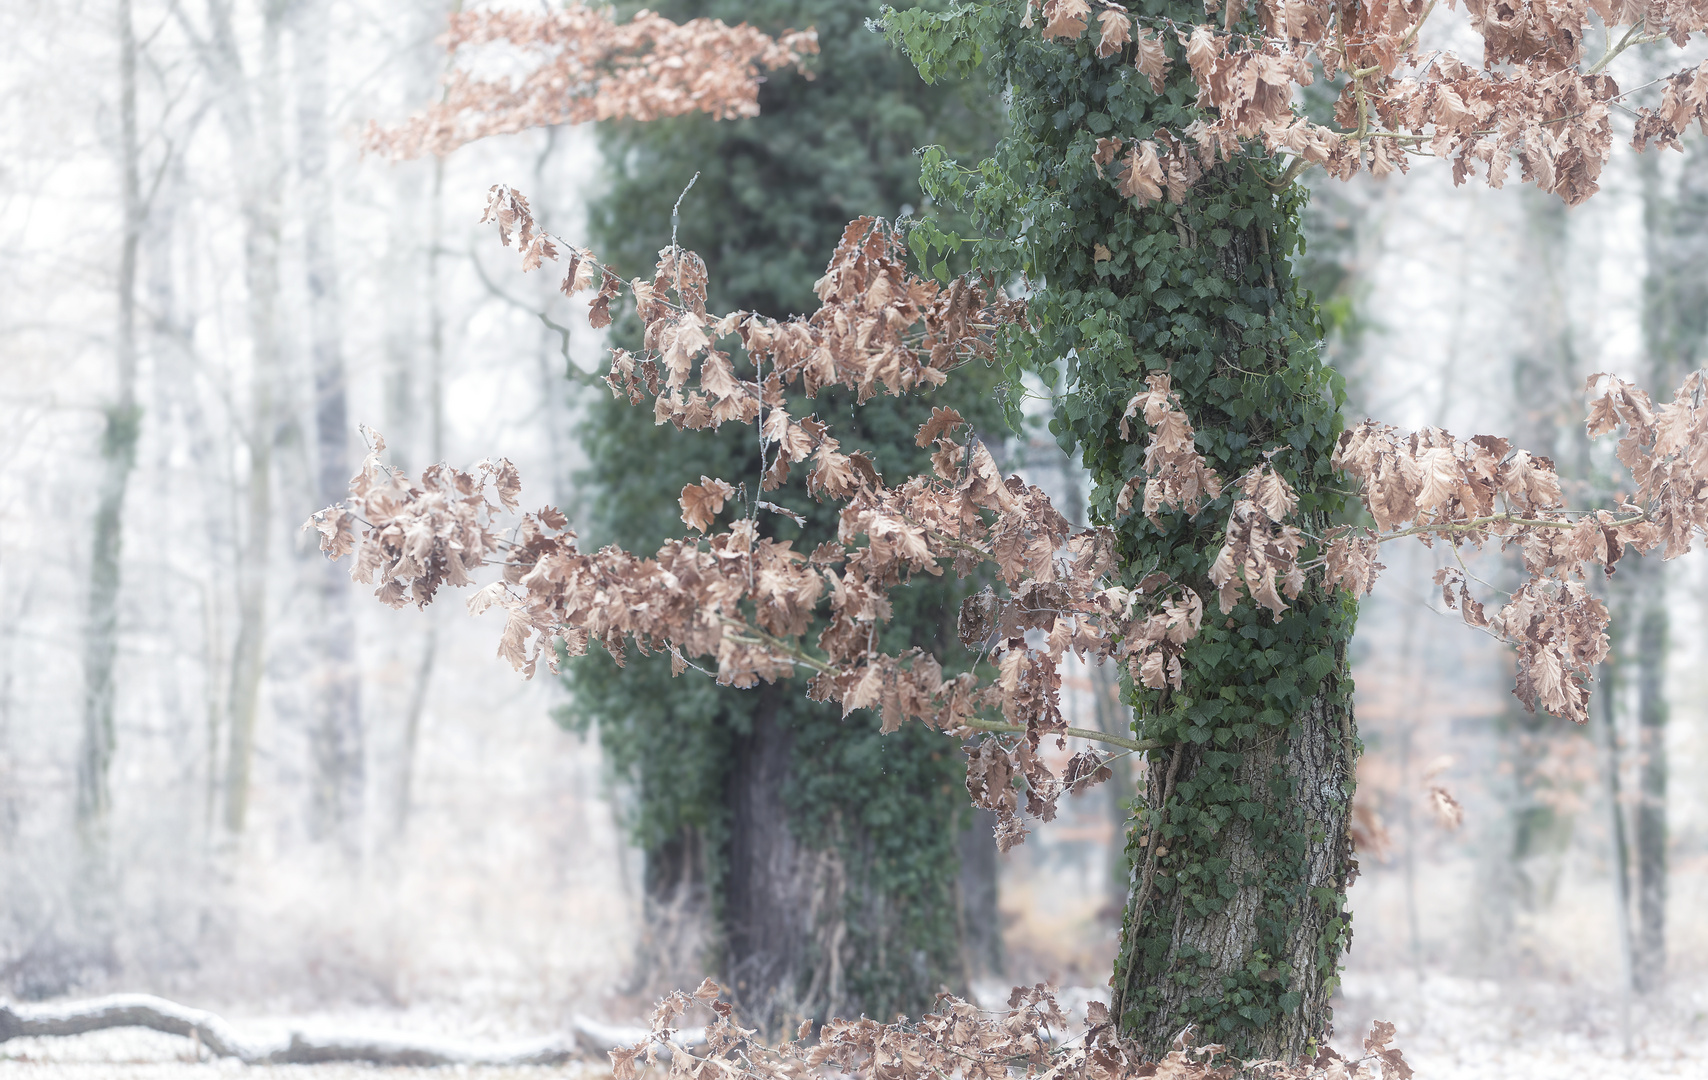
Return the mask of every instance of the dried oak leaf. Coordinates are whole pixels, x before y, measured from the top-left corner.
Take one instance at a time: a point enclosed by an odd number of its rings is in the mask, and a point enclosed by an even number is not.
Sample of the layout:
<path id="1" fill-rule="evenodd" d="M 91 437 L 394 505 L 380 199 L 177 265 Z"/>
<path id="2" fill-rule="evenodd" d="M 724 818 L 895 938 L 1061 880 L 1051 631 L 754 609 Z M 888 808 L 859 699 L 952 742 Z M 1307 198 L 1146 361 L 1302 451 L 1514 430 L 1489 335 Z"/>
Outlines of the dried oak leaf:
<path id="1" fill-rule="evenodd" d="M 953 431 L 956 427 L 965 422 L 962 416 L 953 408 L 934 407 L 931 418 L 920 427 L 916 435 L 916 445 L 922 448 Z"/>
<path id="2" fill-rule="evenodd" d="M 1463 823 L 1464 812 L 1461 805 L 1446 788 L 1438 786 L 1432 786 L 1429 791 L 1429 799 L 1431 810 L 1439 824 L 1449 832 L 1456 831 Z"/>
<path id="3" fill-rule="evenodd" d="M 682 490 L 679 502 L 682 508 L 681 520 L 691 528 L 704 533 L 717 514 L 721 512 L 726 500 L 734 497 L 735 489 L 722 479 L 713 479 L 703 475 L 699 485 L 686 485 Z"/>
<path id="4" fill-rule="evenodd" d="M 1165 50 L 1161 35 L 1142 28 L 1136 35 L 1137 56 L 1135 66 L 1138 70 L 1149 78 L 1153 93 L 1159 94 L 1163 93 L 1165 76 L 1170 62 Z"/>
<path id="5" fill-rule="evenodd" d="M 1061 38 L 1076 39 L 1083 35 L 1087 27 L 1091 10 L 1087 0 L 1045 0 L 1043 11 L 1046 23 L 1041 35 L 1046 39 Z"/>
<path id="6" fill-rule="evenodd" d="M 1107 8 L 1098 14 L 1100 37 L 1095 53 L 1101 58 L 1106 58 L 1118 52 L 1130 40 L 1132 27 L 1131 16 L 1124 10 Z"/>

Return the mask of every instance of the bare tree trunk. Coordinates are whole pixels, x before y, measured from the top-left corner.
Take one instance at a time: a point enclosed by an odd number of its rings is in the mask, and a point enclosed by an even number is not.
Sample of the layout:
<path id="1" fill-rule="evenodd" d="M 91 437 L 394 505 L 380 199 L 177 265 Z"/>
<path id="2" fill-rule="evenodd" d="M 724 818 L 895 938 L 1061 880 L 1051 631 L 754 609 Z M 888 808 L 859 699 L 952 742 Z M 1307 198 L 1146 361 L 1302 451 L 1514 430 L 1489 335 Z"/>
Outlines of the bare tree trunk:
<path id="1" fill-rule="evenodd" d="M 413 805 L 413 782 L 421 723 L 432 678 L 437 649 L 437 627 L 435 609 L 429 609 L 425 614 L 430 622 L 422 638 L 415 680 L 406 708 L 392 821 L 392 832 L 394 837 L 406 834 Z"/>
<path id="2" fill-rule="evenodd" d="M 1490 947 L 1489 964 L 1503 969 L 1512 961 L 1511 951 L 1530 948 L 1532 940 L 1520 920 L 1552 906 L 1575 826 L 1575 816 L 1567 807 L 1574 801 L 1551 789 L 1563 782 L 1548 764 L 1584 733 L 1567 729 L 1545 713 L 1529 713 L 1512 697 L 1498 723 L 1502 761 L 1497 786 L 1504 804 L 1503 843 L 1490 846 L 1485 874 L 1482 941 Z M 1511 399 L 1518 411 L 1506 422 L 1517 445 L 1561 460 L 1563 475 L 1580 484 L 1586 479 L 1585 445 L 1573 412 L 1582 413 L 1574 392 L 1580 384 L 1569 317 L 1568 283 L 1562 275 L 1570 264 L 1568 218 L 1562 205 L 1544 193 L 1527 190 L 1517 197 L 1521 216 L 1515 274 L 1518 302 L 1514 329 L 1517 339 L 1511 358 Z M 1520 572 L 1514 560 L 1507 571 L 1509 577 Z"/>
<path id="3" fill-rule="evenodd" d="M 1666 923 L 1668 832 L 1666 805 L 1668 762 L 1665 742 L 1670 707 L 1664 690 L 1671 624 L 1667 607 L 1665 564 L 1648 557 L 1633 567 L 1640 575 L 1633 586 L 1640 614 L 1635 629 L 1637 751 L 1637 797 L 1632 825 L 1635 866 L 1635 926 L 1632 963 L 1635 989 L 1644 993 L 1657 989 L 1664 981 L 1666 966 Z"/>
<path id="4" fill-rule="evenodd" d="M 341 310 L 334 240 L 332 185 L 329 173 L 328 72 L 331 18 L 328 0 L 300 0 L 295 15 L 295 33 L 304 247 L 314 386 L 318 506 L 334 504 L 347 496 L 350 468 L 345 364 L 341 348 Z M 347 854 L 360 855 L 365 781 L 365 746 L 351 589 L 344 570 L 329 560 L 318 560 L 320 626 L 316 634 L 320 667 L 311 737 L 314 771 L 309 828 L 314 839 L 337 838 Z"/>
<path id="5" fill-rule="evenodd" d="M 428 321 L 426 392 L 428 417 L 427 444 L 424 464 L 442 461 L 445 455 L 444 409 L 444 332 L 439 273 L 444 160 L 435 158 L 430 196 L 425 210 L 428 216 L 425 287 Z M 413 784 L 421 722 L 432 677 L 437 647 L 437 616 L 428 611 L 428 625 L 422 639 L 415 683 L 406 710 L 393 807 L 392 836 L 401 836 L 406 832 L 412 808 Z M 394 388 L 394 396 L 406 392 L 407 384 Z"/>
<path id="6" fill-rule="evenodd" d="M 116 13 L 119 41 L 120 93 L 119 97 L 122 234 L 117 288 L 116 393 L 107 408 L 101 451 L 103 466 L 93 527 L 87 626 L 84 647 L 84 699 L 82 740 L 78 763 L 76 817 L 88 858 L 103 859 L 111 801 L 109 775 L 115 744 L 114 717 L 114 670 L 121 571 L 122 511 L 129 478 L 134 465 L 140 416 L 136 400 L 137 342 L 135 296 L 138 254 L 144 214 L 139 177 L 139 142 L 137 112 L 137 48 L 130 0 L 118 0 Z"/>
<path id="7" fill-rule="evenodd" d="M 1633 926 L 1631 920 L 1631 855 L 1622 779 L 1622 755 L 1617 724 L 1617 703 L 1620 693 L 1619 665 L 1616 660 L 1602 663 L 1595 688 L 1601 730 L 1605 741 L 1603 748 L 1603 778 L 1609 814 L 1620 962 L 1620 1022 L 1624 1053 L 1629 1058 L 1633 1049 L 1631 1021 L 1631 995 L 1634 985 Z"/>
<path id="8" fill-rule="evenodd" d="M 1652 555 L 1625 572 L 1631 597 L 1629 617 L 1635 628 L 1635 738 L 1637 790 L 1632 823 L 1634 913 L 1633 974 L 1637 990 L 1648 993 L 1663 984 L 1666 966 L 1666 918 L 1669 833 L 1667 815 L 1668 760 L 1666 742 L 1669 711 L 1664 688 L 1670 633 L 1665 564 Z M 1674 184 L 1667 184 L 1660 155 L 1640 155 L 1638 164 L 1643 200 L 1646 263 L 1642 323 L 1651 384 L 1659 394 L 1676 385 L 1685 373 L 1700 365 L 1708 338 L 1708 176 L 1708 150 L 1693 142 Z"/>
<path id="9" fill-rule="evenodd" d="M 1003 972 L 1004 957 L 1001 933 L 998 850 L 995 839 L 996 815 L 991 811 L 973 808 L 967 827 L 960 832 L 957 844 L 960 866 L 957 882 L 964 978 L 970 987 L 976 978 L 999 975 Z"/>
<path id="10" fill-rule="evenodd" d="M 224 792 L 224 825 L 232 835 L 243 832 L 249 804 L 252 755 L 265 653 L 269 536 L 272 514 L 272 447 L 274 436 L 274 384 L 279 369 L 280 347 L 277 321 L 280 230 L 280 29 L 284 11 L 280 0 L 263 0 L 260 70 L 253 82 L 245 75 L 232 21 L 230 0 L 208 0 L 210 35 L 201 52 L 215 90 L 228 140 L 244 226 L 244 266 L 252 363 L 249 408 L 245 437 L 249 459 L 238 570 L 238 630 L 233 652 L 228 707 L 229 721 Z"/>

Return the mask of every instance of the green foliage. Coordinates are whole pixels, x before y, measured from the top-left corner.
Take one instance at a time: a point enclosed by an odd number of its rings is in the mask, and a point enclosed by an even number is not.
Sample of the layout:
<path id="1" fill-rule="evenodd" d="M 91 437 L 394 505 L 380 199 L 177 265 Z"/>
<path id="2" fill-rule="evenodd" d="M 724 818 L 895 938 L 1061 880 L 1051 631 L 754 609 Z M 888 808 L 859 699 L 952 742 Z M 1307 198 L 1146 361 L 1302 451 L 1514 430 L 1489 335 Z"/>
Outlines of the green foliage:
<path id="1" fill-rule="evenodd" d="M 822 47 L 811 80 L 781 71 L 761 90 L 759 118 L 717 124 L 701 117 L 608 126 L 600 132 L 610 188 L 590 210 L 592 247 L 629 277 L 650 272 L 658 249 L 669 244 L 671 207 L 696 171 L 701 176 L 681 206 L 679 241 L 708 262 L 712 309 L 746 308 L 779 317 L 817 308 L 812 288 L 848 220 L 860 214 L 932 213 L 920 189 L 914 147 L 938 141 L 977 154 L 994 143 L 999 106 L 982 84 L 929 88 L 866 22 L 877 5 L 821 0 L 748 3 L 679 1 L 648 5 L 676 20 L 705 15 L 775 30 L 816 26 Z M 837 848 L 847 872 L 845 977 L 851 994 L 872 1015 L 923 1011 L 940 984 L 960 981 L 954 893 L 957 833 L 967 813 L 958 748 L 919 726 L 881 737 L 869 712 L 843 720 L 838 709 L 806 701 L 803 681 L 776 695 L 793 744 L 793 768 L 783 795 L 796 836 L 811 849 Z M 720 688 L 694 671 L 672 681 L 662 657 L 636 658 L 621 672 L 603 657 L 590 657 L 570 669 L 579 723 L 596 722 L 613 769 L 636 793 L 629 826 L 649 853 L 690 829 L 703 839 L 717 904 L 730 824 L 726 789 L 740 737 L 750 730 L 759 695 Z M 583 423 L 593 541 L 646 550 L 683 531 L 676 496 L 703 474 L 757 487 L 758 447 L 753 427 L 686 433 L 654 425 L 651 410 L 602 397 L 587 407 Z M 929 467 L 913 436 L 934 405 L 954 405 L 986 434 L 1001 428 L 993 372 L 959 374 L 945 395 L 871 401 L 857 410 L 847 391 L 827 389 L 811 406 L 846 446 L 869 449 L 883 474 L 894 479 Z M 935 580 L 899 596 L 882 648 L 930 648 L 947 665 L 967 662 L 949 628 L 962 587 Z M 808 514 L 805 530 L 778 516 L 760 515 L 761 530 L 806 550 L 835 535 L 836 513 L 793 484 L 766 497 Z M 616 325 L 616 342 L 635 347 L 639 329 L 631 313 Z"/>
<path id="2" fill-rule="evenodd" d="M 1293 730 L 1314 700 L 1346 716 L 1350 691 L 1344 657 L 1356 610 L 1343 596 L 1309 587 L 1279 621 L 1245 599 L 1225 618 L 1216 611 L 1207 575 L 1233 495 L 1231 491 L 1196 517 L 1166 513 L 1155 526 L 1136 510 L 1118 518 L 1114 505 L 1124 483 L 1141 472 L 1145 441 L 1120 439 L 1118 418 L 1149 372 L 1168 371 L 1197 432 L 1197 449 L 1228 482 L 1272 452 L 1274 466 L 1297 491 L 1305 523 L 1318 533 L 1341 508 L 1328 459 L 1342 427 L 1343 382 L 1319 358 L 1322 326 L 1288 259 L 1300 249 L 1301 187 L 1274 188 L 1281 169 L 1257 152 L 1211 170 L 1181 204 L 1135 205 L 1098 173 L 1091 158 L 1099 136 L 1146 139 L 1159 129 L 1181 131 L 1195 118 L 1196 88 L 1172 34 L 1163 34 L 1174 63 L 1160 96 L 1127 57 L 1096 58 L 1094 31 L 1076 42 L 1049 42 L 1019 25 L 1023 3 L 960 5 L 950 17 L 912 11 L 887 13 L 884 26 L 929 77 L 966 76 L 980 63 L 1011 86 L 1009 131 L 993 156 L 968 169 L 944 152 L 927 152 L 923 184 L 941 203 L 968 206 L 982 237 L 930 236 L 931 249 L 970 248 L 977 267 L 1030 283 L 1032 330 L 1011 334 L 1004 347 L 1008 376 L 1030 369 L 1067 388 L 1050 428 L 1066 451 L 1079 450 L 1093 479 L 1092 515 L 1117 529 L 1122 572 L 1128 584 L 1159 568 L 1211 600 L 1203 631 L 1187 649 L 1183 690 L 1162 693 L 1128 685 L 1140 735 L 1197 746 L 1194 769 L 1165 806 L 1147 810 L 1133 834 L 1153 830 L 1169 852 L 1158 860 L 1157 895 L 1142 913 L 1129 912 L 1116 978 L 1139 965 L 1121 1022 L 1130 1031 L 1196 1023 L 1202 1041 L 1227 1043 L 1237 1055 L 1258 1044 L 1264 1028 L 1301 1005 L 1286 958 L 1313 904 L 1327 909 L 1327 929 L 1314 949 L 1320 971 L 1331 980 L 1348 932 L 1340 894 L 1307 895 L 1301 856 L 1309 839 L 1284 772 L 1258 783 L 1238 779 L 1243 752 Z M 1213 917 L 1239 890 L 1260 889 L 1260 944 L 1242 971 L 1206 982 L 1193 950 L 1179 946 L 1172 917 L 1158 918 L 1176 901 L 1190 920 Z M 1252 823 L 1262 880 L 1231 881 L 1222 846 L 1235 819 Z M 1143 16 L 1199 22 L 1203 8 L 1186 0 L 1146 0 L 1126 6 Z M 1093 260 L 1098 243 L 1113 257 Z"/>

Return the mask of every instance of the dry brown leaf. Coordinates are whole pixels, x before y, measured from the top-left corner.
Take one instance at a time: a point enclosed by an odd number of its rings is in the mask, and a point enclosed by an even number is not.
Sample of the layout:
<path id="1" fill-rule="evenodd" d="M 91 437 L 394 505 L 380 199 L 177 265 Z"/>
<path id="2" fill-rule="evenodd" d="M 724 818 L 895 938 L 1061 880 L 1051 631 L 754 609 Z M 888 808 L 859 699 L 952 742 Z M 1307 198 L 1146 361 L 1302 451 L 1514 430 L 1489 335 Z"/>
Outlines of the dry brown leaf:
<path id="1" fill-rule="evenodd" d="M 701 476 L 701 485 L 684 485 L 679 501 L 682 510 L 681 519 L 687 526 L 701 532 L 707 531 L 715 516 L 721 512 L 727 499 L 734 498 L 735 488 L 723 480 Z"/>

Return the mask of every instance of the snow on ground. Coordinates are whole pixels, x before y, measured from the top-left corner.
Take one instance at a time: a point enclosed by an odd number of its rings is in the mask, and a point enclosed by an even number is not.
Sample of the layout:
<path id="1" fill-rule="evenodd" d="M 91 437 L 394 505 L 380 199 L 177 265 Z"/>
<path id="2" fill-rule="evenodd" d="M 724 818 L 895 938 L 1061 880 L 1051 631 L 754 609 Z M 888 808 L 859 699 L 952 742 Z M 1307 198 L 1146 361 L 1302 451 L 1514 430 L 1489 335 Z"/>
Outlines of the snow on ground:
<path id="1" fill-rule="evenodd" d="M 1685 1077 L 1708 1080 L 1708 979 L 1696 971 L 1676 979 L 1661 993 L 1627 1002 L 1596 987 L 1553 980 L 1491 980 L 1392 972 L 1379 976 L 1349 971 L 1343 983 L 1343 996 L 1336 1004 L 1337 1047 L 1348 1054 L 1374 1018 L 1396 1023 L 1396 1041 L 1421 1078 L 1466 1080 L 1641 1080 L 1648 1077 Z"/>
<path id="2" fill-rule="evenodd" d="M 609 1069 L 596 1062 L 575 1062 L 553 1067 L 477 1067 L 415 1068 L 379 1067 L 358 1063 L 307 1065 L 245 1066 L 234 1059 L 194 1060 L 195 1048 L 190 1039 L 139 1029 L 117 1029 L 73 1037 L 15 1039 L 0 1047 L 0 1080 L 236 1080 L 341 1080 L 356 1077 L 397 1080 L 416 1075 L 475 1080 L 545 1080 L 555 1078 L 597 1080 L 609 1076 Z M 255 1021 L 238 1024 L 246 1034 L 278 1034 L 286 1029 L 282 1022 Z M 389 1025 L 384 1030 L 400 1032 L 421 1030 L 407 1023 Z M 349 1030 L 348 1020 L 325 1027 Z M 461 1034 L 440 1028 L 434 1034 L 449 1036 Z M 309 1025 L 293 1019 L 291 1026 L 310 1029 Z M 378 1024 L 367 1030 L 382 1030 Z"/>
<path id="3" fill-rule="evenodd" d="M 1348 971 L 1336 1007 L 1337 1047 L 1350 1057 L 1373 1019 L 1397 1024 L 1399 1044 L 1420 1080 L 1647 1080 L 1652 1077 L 1708 1080 L 1708 975 L 1684 972 L 1651 1000 L 1624 1001 L 1591 984 L 1542 979 L 1496 980 L 1391 970 L 1382 972 Z M 246 1067 L 234 1061 L 194 1061 L 191 1040 L 145 1031 L 120 1029 L 71 1038 L 14 1040 L 0 1047 L 0 1080 L 208 1080 L 240 1076 L 247 1080 L 340 1080 L 347 1077 L 457 1076 L 480 1080 L 544 1080 L 559 1077 L 600 1080 L 610 1074 L 600 1061 L 575 1062 L 561 1067 L 414 1069 L 384 1069 L 358 1064 Z M 339 1029 L 462 1037 L 451 1015 L 418 1010 L 278 1018 L 243 1018 L 234 1023 L 247 1034 L 277 1036 L 290 1027 L 311 1031 Z M 1059 992 L 1063 1004 L 1082 1017 L 1084 1001 L 1105 996 L 1097 988 L 1065 987 Z M 979 986 L 982 1003 L 999 1008 L 1005 995 L 992 984 Z"/>

